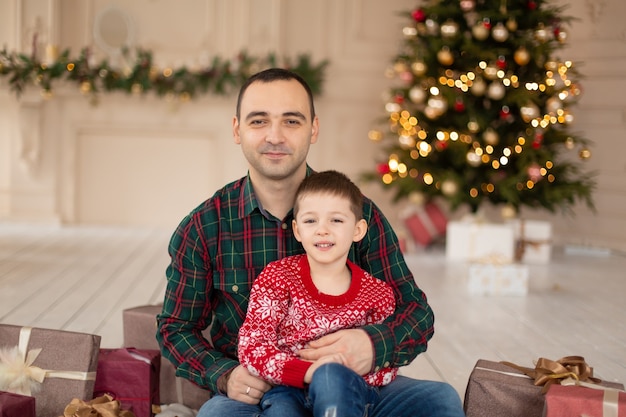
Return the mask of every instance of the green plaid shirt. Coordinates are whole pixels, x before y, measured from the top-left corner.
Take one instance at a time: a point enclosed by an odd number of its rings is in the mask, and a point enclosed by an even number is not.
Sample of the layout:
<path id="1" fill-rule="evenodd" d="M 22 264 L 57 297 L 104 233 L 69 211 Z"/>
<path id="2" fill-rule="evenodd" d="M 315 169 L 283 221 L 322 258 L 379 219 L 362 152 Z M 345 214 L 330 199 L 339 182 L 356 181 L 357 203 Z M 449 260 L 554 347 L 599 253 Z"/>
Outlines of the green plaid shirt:
<path id="1" fill-rule="evenodd" d="M 256 198 L 248 176 L 225 186 L 184 218 L 172 236 L 169 246 L 171 262 L 166 271 L 167 285 L 162 313 L 157 316 L 158 326 L 157 336 L 163 355 L 177 367 L 177 375 L 188 379 L 216 394 L 218 378 L 238 365 L 237 354 L 237 336 L 246 314 L 249 294 L 253 281 L 268 263 L 286 256 L 304 253 L 302 246 L 294 237 L 291 226 L 292 214 L 281 221 L 262 209 Z M 349 259 L 376 277 L 385 281 L 393 288 L 397 303 L 396 312 L 382 324 L 365 326 L 364 330 L 370 335 L 375 351 L 375 368 L 407 365 L 421 352 L 426 350 L 428 340 L 432 337 L 434 318 L 424 293 L 417 287 L 400 251 L 397 238 L 387 220 L 372 201 L 364 198 L 364 217 L 368 224 L 368 232 L 363 240 L 352 245 Z M 202 332 L 210 326 L 210 337 L 204 337 Z"/>

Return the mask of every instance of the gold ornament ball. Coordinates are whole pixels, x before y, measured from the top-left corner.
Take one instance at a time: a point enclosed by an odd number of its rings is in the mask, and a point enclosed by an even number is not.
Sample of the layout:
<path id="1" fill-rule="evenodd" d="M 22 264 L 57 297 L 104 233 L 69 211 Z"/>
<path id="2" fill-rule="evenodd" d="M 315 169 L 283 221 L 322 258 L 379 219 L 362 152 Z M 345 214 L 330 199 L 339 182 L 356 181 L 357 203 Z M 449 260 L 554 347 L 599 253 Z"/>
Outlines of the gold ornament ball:
<path id="1" fill-rule="evenodd" d="M 534 103 L 530 102 L 529 103 L 525 105 L 520 108 L 520 114 L 524 122 L 528 123 L 539 116 L 539 108 Z"/>
<path id="2" fill-rule="evenodd" d="M 474 37 L 475 38 L 480 41 L 486 40 L 488 38 L 489 34 L 490 33 L 488 28 L 482 23 L 484 22 L 479 22 L 473 26 L 472 29 L 472 33 Z"/>
<path id="3" fill-rule="evenodd" d="M 507 21 L 506 26 L 509 31 L 513 32 L 517 30 L 518 26 L 517 21 L 513 18 L 509 18 Z"/>
<path id="4" fill-rule="evenodd" d="M 486 144 L 491 145 L 497 145 L 499 142 L 499 136 L 497 132 L 493 129 L 492 128 L 488 128 L 483 134 L 483 138 Z"/>
<path id="5" fill-rule="evenodd" d="M 524 47 L 520 47 L 515 51 L 514 56 L 514 60 L 518 65 L 523 66 L 527 65 L 530 61 L 530 54 L 528 50 Z"/>
<path id="6" fill-rule="evenodd" d="M 470 88 L 470 92 L 474 95 L 477 96 L 481 96 L 485 93 L 487 86 L 485 82 L 482 78 L 476 78 Z"/>
<path id="7" fill-rule="evenodd" d="M 547 42 L 550 38 L 550 31 L 546 29 L 543 25 L 540 25 L 538 29 L 535 32 L 535 38 L 540 42 Z"/>
<path id="8" fill-rule="evenodd" d="M 501 100 L 506 94 L 506 89 L 504 85 L 499 81 L 493 81 L 489 86 L 487 92 L 487 96 L 493 100 Z"/>
<path id="9" fill-rule="evenodd" d="M 454 57 L 451 51 L 447 47 L 443 47 L 437 54 L 437 58 L 439 62 L 443 65 L 448 66 L 452 65 L 454 61 Z"/>
<path id="10" fill-rule="evenodd" d="M 469 12 L 473 10 L 474 10 L 475 6 L 476 5 L 475 0 L 460 0 L 460 6 L 463 12 Z"/>
<path id="11" fill-rule="evenodd" d="M 411 69 L 414 75 L 418 76 L 422 76 L 426 73 L 427 69 L 427 66 L 425 62 L 421 61 L 416 61 L 411 64 Z"/>
<path id="12" fill-rule="evenodd" d="M 423 103 L 426 98 L 427 94 L 425 90 L 421 87 L 419 86 L 415 86 L 409 90 L 409 96 L 410 100 L 414 103 Z"/>
<path id="13" fill-rule="evenodd" d="M 591 158 L 591 152 L 588 148 L 584 148 L 580 150 L 579 155 L 580 159 L 585 160 Z"/>
<path id="14" fill-rule="evenodd" d="M 441 25 L 441 35 L 445 38 L 452 38 L 456 36 L 458 34 L 459 30 L 459 24 L 454 21 L 450 19 L 449 19 Z"/>
<path id="15" fill-rule="evenodd" d="M 467 162 L 470 166 L 475 167 L 477 167 L 481 165 L 481 156 L 477 154 L 477 153 L 473 151 L 469 151 L 466 156 Z"/>
<path id="16" fill-rule="evenodd" d="M 502 22 L 500 22 L 496 24 L 496 25 L 492 30 L 492 38 L 498 42 L 504 42 L 508 39 L 509 35 L 509 32 Z"/>
<path id="17" fill-rule="evenodd" d="M 444 195 L 449 196 L 453 196 L 457 194 L 458 192 L 458 185 L 455 181 L 451 180 L 444 180 L 441 186 L 441 190 Z"/>

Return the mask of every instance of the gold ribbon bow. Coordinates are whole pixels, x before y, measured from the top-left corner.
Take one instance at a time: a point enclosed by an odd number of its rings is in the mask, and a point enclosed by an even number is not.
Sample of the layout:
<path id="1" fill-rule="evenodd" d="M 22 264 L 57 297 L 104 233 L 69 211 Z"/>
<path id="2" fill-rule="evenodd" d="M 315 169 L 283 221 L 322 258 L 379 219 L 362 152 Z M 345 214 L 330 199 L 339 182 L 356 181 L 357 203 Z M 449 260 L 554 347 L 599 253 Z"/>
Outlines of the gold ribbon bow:
<path id="1" fill-rule="evenodd" d="M 110 395 L 106 394 L 89 401 L 85 401 L 75 398 L 65 407 L 63 417 L 136 417 L 134 413 L 130 411 L 120 409 L 120 401 L 114 400 Z"/>
<path id="2" fill-rule="evenodd" d="M 601 380 L 593 377 L 593 370 L 585 361 L 583 357 L 579 356 L 567 356 L 556 361 L 544 358 L 539 358 L 536 363 L 534 369 L 520 366 L 510 362 L 503 361 L 502 363 L 519 370 L 534 380 L 534 385 L 539 386 L 543 386 L 542 393 L 546 392 L 551 384 L 556 383 L 560 384 L 565 378 L 572 378 L 577 381 L 592 383 L 596 384 L 601 382 Z"/>

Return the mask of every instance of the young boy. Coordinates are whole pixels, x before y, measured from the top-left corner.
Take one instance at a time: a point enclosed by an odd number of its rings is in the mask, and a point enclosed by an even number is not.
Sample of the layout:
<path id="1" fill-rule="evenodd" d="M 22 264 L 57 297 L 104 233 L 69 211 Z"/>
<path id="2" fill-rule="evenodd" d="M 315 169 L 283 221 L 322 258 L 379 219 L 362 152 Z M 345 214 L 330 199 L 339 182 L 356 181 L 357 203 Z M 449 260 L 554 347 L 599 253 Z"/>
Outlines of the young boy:
<path id="1" fill-rule="evenodd" d="M 348 260 L 348 254 L 353 242 L 359 242 L 365 235 L 368 226 L 362 214 L 363 198 L 357 186 L 345 175 L 335 171 L 325 171 L 307 176 L 297 190 L 295 195 L 293 228 L 295 237 L 304 247 L 306 254 L 288 257 L 268 264 L 253 284 L 246 318 L 239 332 L 239 361 L 252 374 L 261 377 L 276 386 L 264 395 L 260 404 L 265 416 L 303 415 L 324 416 L 364 416 L 368 405 L 377 402 L 377 387 L 390 383 L 397 374 L 397 368 L 382 368 L 362 377 L 347 367 L 342 353 L 334 353 L 312 362 L 301 359 L 297 353 L 311 341 L 340 329 L 380 323 L 393 313 L 395 306 L 393 291 L 388 284 L 375 278 Z"/>

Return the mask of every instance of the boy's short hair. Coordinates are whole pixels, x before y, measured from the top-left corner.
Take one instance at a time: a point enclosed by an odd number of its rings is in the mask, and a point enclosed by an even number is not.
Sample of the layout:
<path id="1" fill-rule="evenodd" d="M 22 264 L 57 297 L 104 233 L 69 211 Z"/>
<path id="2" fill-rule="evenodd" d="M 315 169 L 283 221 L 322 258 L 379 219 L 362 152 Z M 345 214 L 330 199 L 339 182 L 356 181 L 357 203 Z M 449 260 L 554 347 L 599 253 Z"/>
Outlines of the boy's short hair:
<path id="1" fill-rule="evenodd" d="M 296 191 L 295 200 L 293 211 L 294 219 L 300 209 L 300 201 L 302 196 L 313 193 L 324 193 L 345 198 L 349 200 L 351 210 L 354 214 L 357 221 L 363 218 L 363 196 L 359 188 L 344 174 L 334 170 L 325 171 L 313 173 L 305 178 L 301 183 Z"/>

